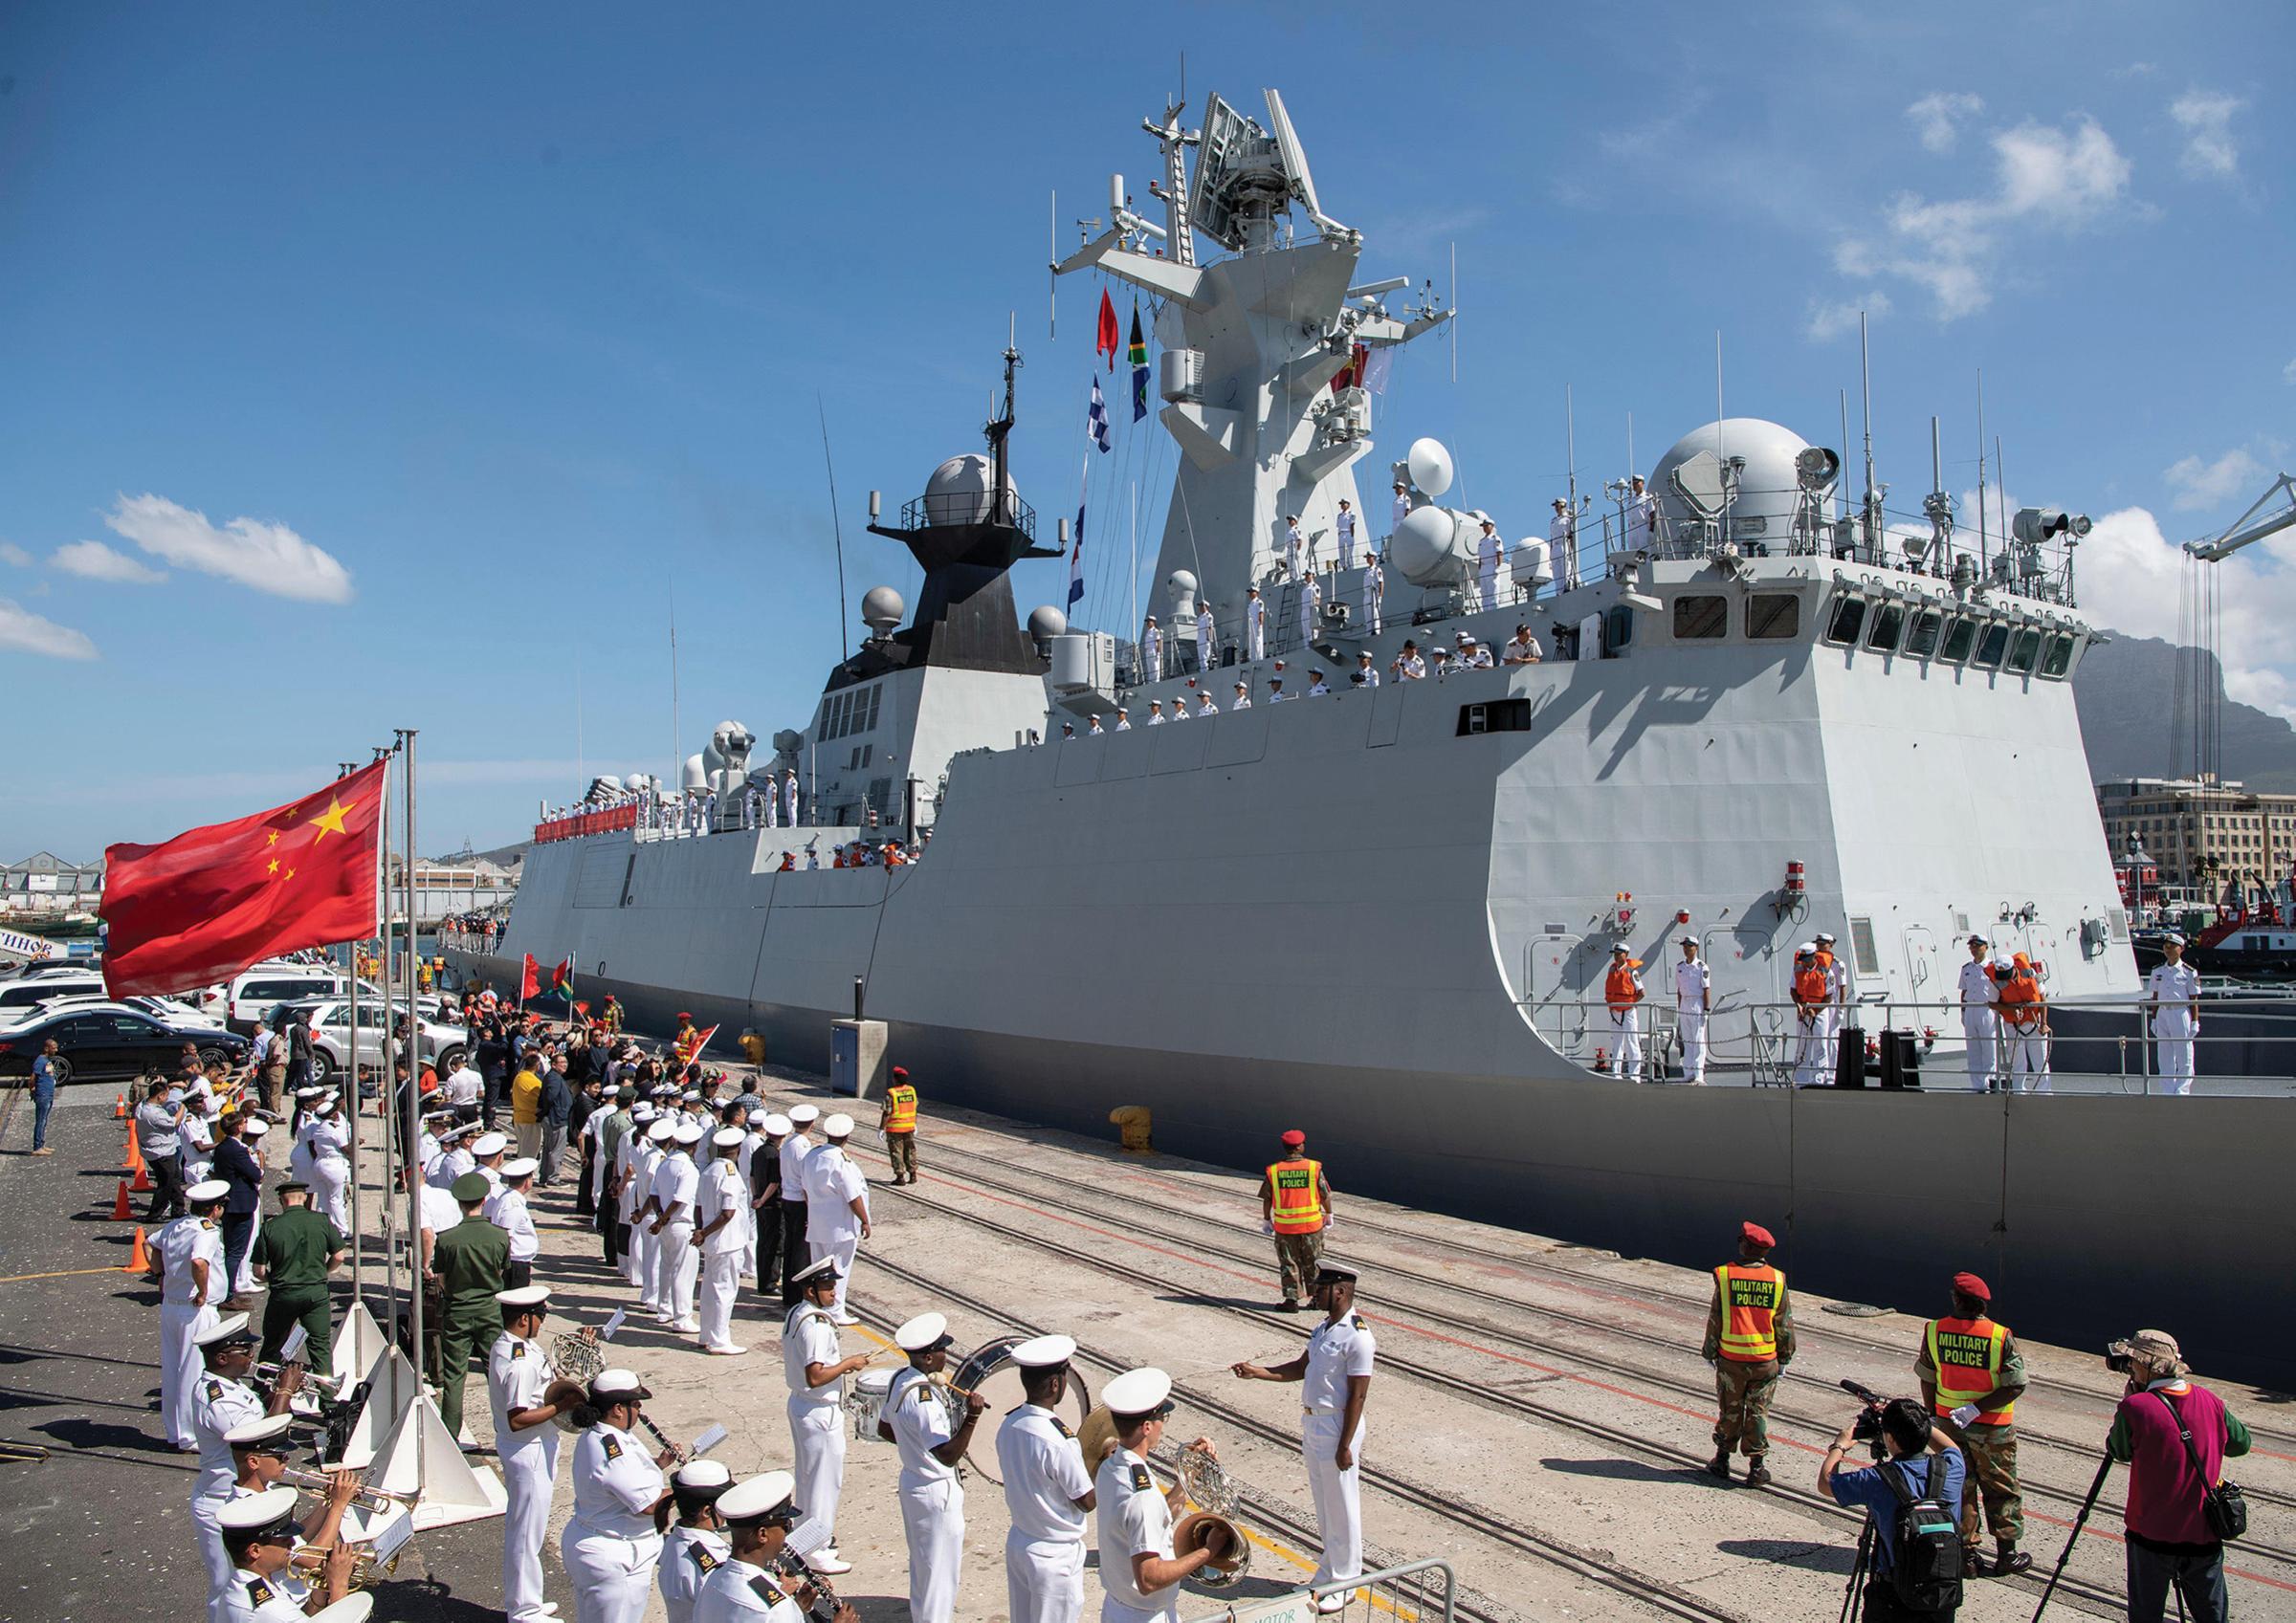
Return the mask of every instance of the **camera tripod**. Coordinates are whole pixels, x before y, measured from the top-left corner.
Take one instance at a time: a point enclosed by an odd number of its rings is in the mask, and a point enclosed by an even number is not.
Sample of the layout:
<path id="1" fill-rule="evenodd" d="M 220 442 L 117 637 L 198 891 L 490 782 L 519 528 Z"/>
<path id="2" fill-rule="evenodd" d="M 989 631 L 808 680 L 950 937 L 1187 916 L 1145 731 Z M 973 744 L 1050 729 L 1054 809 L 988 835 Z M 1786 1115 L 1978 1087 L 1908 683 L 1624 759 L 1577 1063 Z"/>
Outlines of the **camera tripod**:
<path id="1" fill-rule="evenodd" d="M 2096 1474 L 2072 1524 L 2065 1543 L 2034 1613 L 2032 1623 L 2038 1623 L 2050 1600 L 2114 1462 L 2108 1450 L 2101 1458 Z M 2178 1593 L 2179 1615 L 2182 1616 L 2182 1596 Z"/>

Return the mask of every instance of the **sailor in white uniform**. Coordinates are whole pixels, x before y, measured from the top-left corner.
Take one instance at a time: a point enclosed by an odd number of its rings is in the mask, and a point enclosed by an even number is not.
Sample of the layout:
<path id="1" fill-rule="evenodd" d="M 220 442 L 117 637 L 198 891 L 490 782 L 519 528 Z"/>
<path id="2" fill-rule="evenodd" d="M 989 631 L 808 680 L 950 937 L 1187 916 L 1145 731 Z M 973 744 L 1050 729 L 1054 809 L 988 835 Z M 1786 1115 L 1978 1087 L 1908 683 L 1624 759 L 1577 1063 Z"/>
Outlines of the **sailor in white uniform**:
<path id="1" fill-rule="evenodd" d="M 482 1215 L 504 1231 L 508 1241 L 508 1256 L 503 1283 L 513 1288 L 530 1283 L 533 1265 L 539 1254 L 539 1239 L 526 1196 L 540 1163 L 532 1158 L 522 1157 L 505 1162 L 501 1170 L 503 1180 L 487 1203 Z"/>
<path id="2" fill-rule="evenodd" d="M 1580 583 L 1578 556 L 1575 516 L 1569 512 L 1567 500 L 1557 497 L 1552 501 L 1553 514 L 1548 540 L 1549 561 L 1556 571 L 1563 590 L 1575 590 Z"/>
<path id="3" fill-rule="evenodd" d="M 292 1568 L 291 1561 L 305 1533 L 296 1518 L 298 1492 L 293 1486 L 278 1485 L 239 1495 L 219 1511 L 219 1537 L 229 1552 L 230 1577 L 212 1613 L 222 1623 L 292 1623 L 315 1614 L 311 1609 L 320 1601 L 340 1602 L 346 1592 L 354 1552 L 350 1544 L 337 1536 L 324 1568 L 323 1590 L 319 1596 Z M 330 1603 L 327 1613 L 340 1610 Z"/>
<path id="4" fill-rule="evenodd" d="M 1312 645 L 1314 639 L 1322 596 L 1320 584 L 1314 575 L 1310 574 L 1300 582 L 1299 599 L 1301 621 L 1301 633 L 1303 646 Z"/>
<path id="5" fill-rule="evenodd" d="M 692 1245 L 701 1173 L 692 1155 L 702 1137 L 702 1128 L 682 1117 L 673 1130 L 670 1149 L 654 1173 L 651 1190 L 657 1214 L 651 1228 L 660 1249 L 657 1265 L 659 1283 L 657 1320 L 677 1332 L 695 1334 L 701 1328 L 695 1308 L 695 1294 L 700 1261 Z"/>
<path id="6" fill-rule="evenodd" d="M 642 1135 L 635 1132 L 630 1136 L 637 1141 L 631 1164 L 630 1243 L 641 1305 L 661 1319 L 667 1306 L 660 1271 L 661 1238 L 654 1230 L 654 1181 L 675 1137 L 677 1123 L 658 1111 Z"/>
<path id="7" fill-rule="evenodd" d="M 541 1550 L 551 1513 L 561 1436 L 555 1419 L 579 1402 L 582 1394 L 574 1383 L 561 1380 L 541 1336 L 549 1294 L 545 1286 L 529 1285 L 497 1293 L 505 1327 L 488 1353 L 487 1381 L 494 1417 L 496 1450 L 507 1494 L 502 1571 L 504 1605 L 509 1623 L 541 1623 L 556 1611 L 544 1599 Z"/>
<path id="8" fill-rule="evenodd" d="M 1625 550 L 1630 553 L 1647 549 L 1656 537 L 1658 505 L 1655 496 L 1645 491 L 1643 475 L 1633 474 L 1630 481 L 1630 491 L 1625 501 Z"/>
<path id="9" fill-rule="evenodd" d="M 305 1121 L 301 1138 L 307 1147 L 308 1168 L 307 1181 L 313 1186 L 313 1206 L 343 1234 L 352 1233 L 348 1200 L 350 1167 L 347 1152 L 351 1130 L 342 1117 L 339 1097 L 331 1091 L 322 1093 L 316 1105 L 316 1113 Z"/>
<path id="10" fill-rule="evenodd" d="M 1301 555 L 1305 542 L 1299 528 L 1297 515 L 1288 515 L 1285 521 L 1286 529 L 1284 547 L 1284 571 L 1287 579 L 1297 579 L 1301 573 Z"/>
<path id="11" fill-rule="evenodd" d="M 1010 1523 L 1004 1551 L 1010 1623 L 1076 1623 L 1081 1612 L 1086 1520 L 1096 1504 L 1092 1475 L 1086 1467 L 1078 1441 L 1055 1413 L 1065 1394 L 1075 1342 L 1067 1336 L 1048 1335 L 1021 1343 L 1010 1350 L 1027 1399 L 1003 1419 L 995 1442 Z"/>
<path id="12" fill-rule="evenodd" d="M 1247 635 L 1247 658 L 1256 661 L 1266 658 L 1266 603 L 1255 584 L 1248 587 L 1245 612 Z"/>
<path id="13" fill-rule="evenodd" d="M 844 1423 L 845 1378 L 870 1363 L 870 1353 L 844 1356 L 830 1305 L 834 1299 L 838 1269 L 833 1259 L 825 1258 L 797 1271 L 793 1282 L 801 1294 L 786 1317 L 781 1340 L 787 1389 L 786 1412 L 792 1437 L 798 1496 L 808 1518 L 821 1524 L 829 1533 L 829 1544 L 807 1559 L 817 1569 L 832 1575 L 851 1569 L 836 1553 L 834 1534 L 846 1451 L 847 1428 Z"/>
<path id="14" fill-rule="evenodd" d="M 1958 992 L 1965 1043 L 1965 1061 L 1969 1090 L 1977 1093 L 1989 1092 L 1997 1065 L 1998 1024 L 1996 986 L 1989 964 L 1991 944 L 1982 934 L 1972 934 L 1967 942 L 1971 956 L 1959 970 Z"/>
<path id="15" fill-rule="evenodd" d="M 232 1582 L 233 1565 L 225 1548 L 218 1514 L 234 1497 L 238 1468 L 227 1435 L 272 1413 L 284 1413 L 293 1394 L 301 1386 L 302 1367 L 292 1366 L 282 1373 L 270 1407 L 244 1379 L 252 1370 L 259 1337 L 251 1329 L 247 1313 L 235 1313 L 213 1320 L 197 1337 L 201 1370 L 192 1382 L 191 1430 L 200 1455 L 191 1491 L 188 1510 L 208 1570 L 210 1619 L 224 1617 L 226 1593 Z"/>
<path id="16" fill-rule="evenodd" d="M 929 1376 L 946 1368 L 949 1337 L 944 1315 L 933 1311 L 905 1322 L 895 1330 L 894 1343 L 909 1357 L 909 1367 L 895 1373 L 878 1421 L 877 1436 L 897 1445 L 900 1459 L 898 1496 L 909 1555 L 909 1613 L 912 1623 L 951 1623 L 962 1555 L 964 1494 L 956 1473 L 987 1403 L 977 1392 L 963 1395 L 963 1418 L 953 1423 L 948 1409 L 934 1391 Z"/>
<path id="17" fill-rule="evenodd" d="M 783 820 L 784 824 L 791 827 L 798 827 L 799 785 L 797 775 L 793 768 L 785 771 L 783 788 Z"/>
<path id="18" fill-rule="evenodd" d="M 694 1239 L 702 1259 L 697 1310 L 700 1343 L 705 1353 L 739 1356 L 746 1350 L 731 1341 L 731 1323 L 740 1279 L 749 1264 L 752 1241 L 749 1197 L 740 1165 L 749 1152 L 749 1134 L 741 1126 L 718 1129 L 710 1141 L 716 1154 L 700 1182 Z"/>
<path id="19" fill-rule="evenodd" d="M 1234 684 L 1230 711 L 1236 711 L 1251 708 L 1251 702 L 1247 682 L 1240 680 Z M 1280 691 L 1280 678 L 1275 678 L 1272 683 L 1276 691 Z"/>
<path id="20" fill-rule="evenodd" d="M 1145 726 L 1153 727 L 1165 724 L 1166 718 L 1162 710 L 1162 703 L 1160 699 L 1151 699 L 1149 713 Z"/>
<path id="21" fill-rule="evenodd" d="M 599 1417 L 580 1434 L 572 1459 L 573 1515 L 561 1535 L 562 1561 L 576 1594 L 577 1616 L 584 1623 L 642 1623 L 651 1595 L 662 1542 L 653 1515 L 669 1493 L 664 1468 L 675 1461 L 675 1451 L 666 1447 L 651 1455 L 637 1440 L 635 1431 L 644 1399 L 651 1395 L 633 1371 L 610 1368 L 592 1379 L 584 1412 Z"/>
<path id="22" fill-rule="evenodd" d="M 1128 709 L 1124 707 L 1118 707 L 1115 713 L 1116 717 L 1115 724 L 1112 731 L 1117 733 L 1134 730 L 1128 718 Z"/>
<path id="23" fill-rule="evenodd" d="M 1162 636 L 1155 616 L 1151 614 L 1145 617 L 1140 642 L 1140 655 L 1143 681 L 1159 680 L 1163 673 L 1161 661 Z"/>
<path id="24" fill-rule="evenodd" d="M 1207 603 L 1200 608 L 1196 621 L 1196 635 L 1198 669 L 1204 671 L 1213 668 L 1214 660 L 1215 618 Z"/>
<path id="25" fill-rule="evenodd" d="M 1495 607 L 1498 602 L 1497 587 L 1501 544 L 1493 519 L 1483 518 L 1480 525 L 1480 533 L 1476 541 L 1480 600 L 1480 606 L 1486 608 Z"/>
<path id="26" fill-rule="evenodd" d="M 1391 536 L 1395 529 L 1399 529 L 1412 509 L 1406 483 L 1398 479 L 1393 486 L 1393 498 L 1391 512 Z"/>
<path id="27" fill-rule="evenodd" d="M 1318 1272 L 1314 1304 L 1327 1315 L 1299 1357 L 1271 1369 L 1242 1362 L 1231 1368 L 1238 1378 L 1302 1383 L 1302 1455 L 1308 1470 L 1322 1543 L 1321 1558 L 1311 1581 L 1315 1586 L 1344 1582 L 1360 1576 L 1362 1542 L 1358 1481 L 1365 1413 L 1376 1353 L 1376 1338 L 1353 1309 L 1357 1275 L 1351 1270 L 1327 1264 Z M 1341 1611 L 1351 1591 L 1341 1589 L 1318 1599 L 1318 1612 Z"/>
<path id="28" fill-rule="evenodd" d="M 1146 1459 L 1159 1445 L 1172 1409 L 1170 1376 L 1158 1368 L 1128 1371 L 1110 1381 L 1101 1393 L 1114 1420 L 1117 1444 L 1103 1459 L 1094 1477 L 1100 1575 L 1103 1591 L 1100 1623 L 1176 1623 L 1180 1583 L 1227 1552 L 1215 1541 L 1181 1557 L 1175 1554 L 1174 1523 L 1185 1503 L 1180 1483 L 1159 1489 Z M 1200 1438 L 1188 1446 L 1209 1454 L 1210 1444 Z"/>
<path id="29" fill-rule="evenodd" d="M 1812 938 L 1826 968 L 1827 993 L 1821 1022 L 1822 1041 L 1829 1066 L 1838 1050 L 1840 1033 L 1844 1023 L 1843 1011 L 1847 1003 L 1849 978 L 1847 967 L 1836 953 L 1837 938 L 1831 933 L 1820 931 Z"/>
<path id="30" fill-rule="evenodd" d="M 718 1503 L 733 1485 L 730 1472 L 718 1462 L 704 1459 L 685 1463 L 671 1475 L 671 1488 L 676 1511 L 676 1523 L 666 1531 L 656 1580 L 670 1623 L 691 1623 L 700 1590 L 711 1574 L 731 1556 L 731 1547 Z"/>
<path id="31" fill-rule="evenodd" d="M 2152 1012 L 2159 1072 L 2166 1092 L 2189 1095 L 2195 1072 L 2197 1027 L 2197 1001 L 2200 984 L 2197 972 L 2182 960 L 2186 938 L 2174 932 L 2164 939 L 2164 961 L 2148 974 L 2145 989 L 2146 1003 Z"/>
<path id="32" fill-rule="evenodd" d="M 813 1260 L 828 1257 L 837 1262 L 833 1316 L 840 1326 L 859 1322 L 846 1308 L 847 1288 L 859 1243 L 872 1236 L 866 1179 L 845 1149 L 854 1125 L 850 1116 L 839 1112 L 822 1121 L 824 1142 L 806 1157 L 804 1172 L 806 1204 L 807 1240 Z"/>
<path id="33" fill-rule="evenodd" d="M 789 1531 L 806 1512 L 793 1501 L 794 1480 L 789 1473 L 777 1471 L 755 1476 L 730 1488 L 717 1500 L 716 1511 L 722 1520 L 730 1554 L 704 1580 L 694 1604 L 693 1623 L 740 1623 L 742 1619 L 768 1618 L 774 1623 L 804 1623 L 817 1596 L 809 1587 L 785 1584 L 779 1574 Z M 833 1623 L 857 1623 L 858 1614 L 851 1606 L 840 1604 L 833 1610 Z"/>
<path id="34" fill-rule="evenodd" d="M 1380 682 L 1380 674 L 1369 650 L 1359 649 L 1358 655 L 1358 669 L 1350 674 L 1351 685 L 1364 689 L 1377 689 Z"/>
<path id="35" fill-rule="evenodd" d="M 1367 551 L 1363 554 L 1364 569 L 1361 583 L 1363 620 L 1366 634 L 1376 636 L 1382 630 L 1381 605 L 1383 595 L 1383 571 L 1374 552 Z"/>
<path id="36" fill-rule="evenodd" d="M 233 1293 L 217 1218 L 231 1187 L 221 1179 L 211 1179 L 186 1190 L 187 1215 L 163 1225 L 153 1237 L 151 1248 L 159 1269 L 163 1294 L 161 1319 L 161 1421 L 168 1440 L 177 1450 L 188 1452 L 200 1446 L 192 1423 L 197 1383 L 203 1365 L 197 1339 L 219 1322 L 220 1305 Z"/>
<path id="37" fill-rule="evenodd" d="M 1684 954 L 1674 971 L 1677 1029 L 1682 1048 L 1685 1084 L 1703 1086 L 1708 1051 L 1708 1023 L 1711 1007 L 1711 972 L 1700 955 L 1697 938 L 1686 935 L 1677 939 Z"/>
<path id="38" fill-rule="evenodd" d="M 1336 543 L 1336 565 L 1343 567 L 1346 559 L 1355 553 L 1358 531 L 1358 517 L 1348 498 L 1341 498 L 1338 503 L 1335 525 Z"/>

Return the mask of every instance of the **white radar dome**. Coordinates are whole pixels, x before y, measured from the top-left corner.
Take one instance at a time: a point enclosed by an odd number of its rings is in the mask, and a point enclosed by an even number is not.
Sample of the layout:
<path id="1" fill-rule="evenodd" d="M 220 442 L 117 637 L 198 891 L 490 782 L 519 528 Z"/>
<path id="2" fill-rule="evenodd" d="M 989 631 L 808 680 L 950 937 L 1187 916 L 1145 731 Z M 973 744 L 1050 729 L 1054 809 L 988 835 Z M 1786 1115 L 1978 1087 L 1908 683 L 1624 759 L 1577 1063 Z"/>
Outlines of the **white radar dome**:
<path id="1" fill-rule="evenodd" d="M 1027 619 L 1027 631 L 1032 640 L 1041 645 L 1066 633 L 1068 623 L 1065 613 L 1054 605 L 1045 604 L 1032 609 Z"/>
<path id="2" fill-rule="evenodd" d="M 1428 497 L 1439 497 L 1448 490 L 1455 476 L 1455 468 L 1450 453 L 1439 441 L 1427 436 L 1413 441 L 1406 453 L 1406 463 L 1412 484 Z"/>
<path id="3" fill-rule="evenodd" d="M 1468 579 L 1474 555 L 1474 537 L 1480 534 L 1480 526 L 1470 515 L 1429 504 L 1414 509 L 1396 527 L 1389 540 L 1389 559 L 1410 583 L 1424 587 L 1456 584 Z"/>
<path id="4" fill-rule="evenodd" d="M 905 613 L 905 605 L 899 593 L 890 586 L 879 585 L 870 589 L 864 596 L 861 616 L 863 622 L 881 637 L 898 626 Z"/>
<path id="5" fill-rule="evenodd" d="M 995 472 L 992 460 L 983 453 L 968 453 L 944 460 L 929 478 L 925 493 L 925 510 L 927 525 L 952 525 L 985 522 L 990 515 L 990 493 Z M 1018 495 L 1008 469 L 1004 489 Z"/>
<path id="6" fill-rule="evenodd" d="M 1698 514 L 1675 487 L 1674 470 L 1705 451 L 1720 459 L 1744 458 L 1730 503 L 1731 539 L 1767 538 L 1781 548 L 1790 537 L 1799 490 L 1796 458 L 1809 447 L 1798 434 L 1778 424 L 1760 419 L 1737 418 L 1705 425 L 1680 439 L 1657 463 L 1646 483 L 1667 516 L 1677 523 L 1691 522 L 1708 515 Z"/>

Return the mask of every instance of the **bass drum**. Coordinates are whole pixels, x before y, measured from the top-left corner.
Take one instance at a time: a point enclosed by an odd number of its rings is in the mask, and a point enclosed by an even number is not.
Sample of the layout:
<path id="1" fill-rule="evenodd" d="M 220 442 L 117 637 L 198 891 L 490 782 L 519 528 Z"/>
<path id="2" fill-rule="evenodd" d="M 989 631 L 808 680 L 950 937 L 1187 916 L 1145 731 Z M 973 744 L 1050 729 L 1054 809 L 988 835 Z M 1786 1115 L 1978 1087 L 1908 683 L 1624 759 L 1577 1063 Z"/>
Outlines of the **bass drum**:
<path id="1" fill-rule="evenodd" d="M 1011 1361 L 1011 1349 L 1031 1337 L 1006 1334 L 984 1343 L 950 1371 L 949 1386 L 958 1391 L 978 1392 L 988 1403 L 987 1415 L 1002 1417 L 1027 1402 L 1018 1367 Z M 995 1444 L 996 1424 L 985 1423 L 976 1429 L 974 1440 L 966 1455 L 966 1463 L 988 1482 L 1000 1486 L 1004 1482 Z M 1055 1414 L 1072 1432 L 1078 1432 L 1091 1409 L 1091 1394 L 1079 1368 L 1071 1362 L 1065 1393 Z M 1096 1462 L 1087 1458 L 1087 1470 L 1092 1470 Z"/>

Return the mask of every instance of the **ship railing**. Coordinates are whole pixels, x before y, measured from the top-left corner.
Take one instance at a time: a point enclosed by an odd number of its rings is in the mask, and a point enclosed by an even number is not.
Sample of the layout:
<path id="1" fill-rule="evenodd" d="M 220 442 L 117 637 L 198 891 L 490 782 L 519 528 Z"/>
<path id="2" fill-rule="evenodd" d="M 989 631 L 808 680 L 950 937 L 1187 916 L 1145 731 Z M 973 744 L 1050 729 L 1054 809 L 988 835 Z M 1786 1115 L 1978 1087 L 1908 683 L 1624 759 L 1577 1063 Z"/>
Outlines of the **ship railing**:
<path id="1" fill-rule="evenodd" d="M 1195 1613 L 1183 1623 L 1316 1623 L 1318 1601 L 1328 1595 L 1367 1600 L 1366 1616 L 1383 1616 L 1395 1623 L 1453 1623 L 1458 1587 L 1455 1571 L 1446 1560 L 1428 1558 L 1401 1563 L 1349 1579 L 1302 1587 L 1288 1593 L 1255 1594 L 1218 1610 Z"/>
<path id="2" fill-rule="evenodd" d="M 2099 1092 L 2138 1096 L 2194 1091 L 2296 1097 L 2296 1010 L 2226 1009 L 2221 998 L 2198 1002 L 2198 1031 L 2183 1039 L 2175 1030 L 2176 1005 L 2168 1005 L 2169 1030 L 2157 1029 L 2161 1007 L 2142 998 L 2079 998 L 2048 1004 L 2053 1030 L 2024 1033 L 1997 1017 L 1974 1087 L 1960 1004 L 1875 996 L 1829 1006 L 1822 1020 L 1812 1022 L 1796 1003 L 1727 1000 L 1707 1015 L 1707 1072 L 1713 1078 L 1760 1086 L 1825 1086 L 1836 1078 L 1840 1032 L 1854 1025 L 1864 1042 L 1863 1071 L 1870 1083 L 1884 1075 L 1883 1043 L 1898 1043 L 1905 1086 L 1933 1091 Z M 1673 1082 L 1681 1077 L 1681 1019 L 1670 1001 L 1648 996 L 1629 1012 L 1639 1059 L 1630 1077 L 1621 1070 L 1623 1026 L 1605 998 L 1549 996 L 1517 1001 L 1522 1015 L 1556 1051 L 1595 1072 L 1639 1082 Z M 2273 1000 L 2265 988 L 2255 1001 Z"/>

